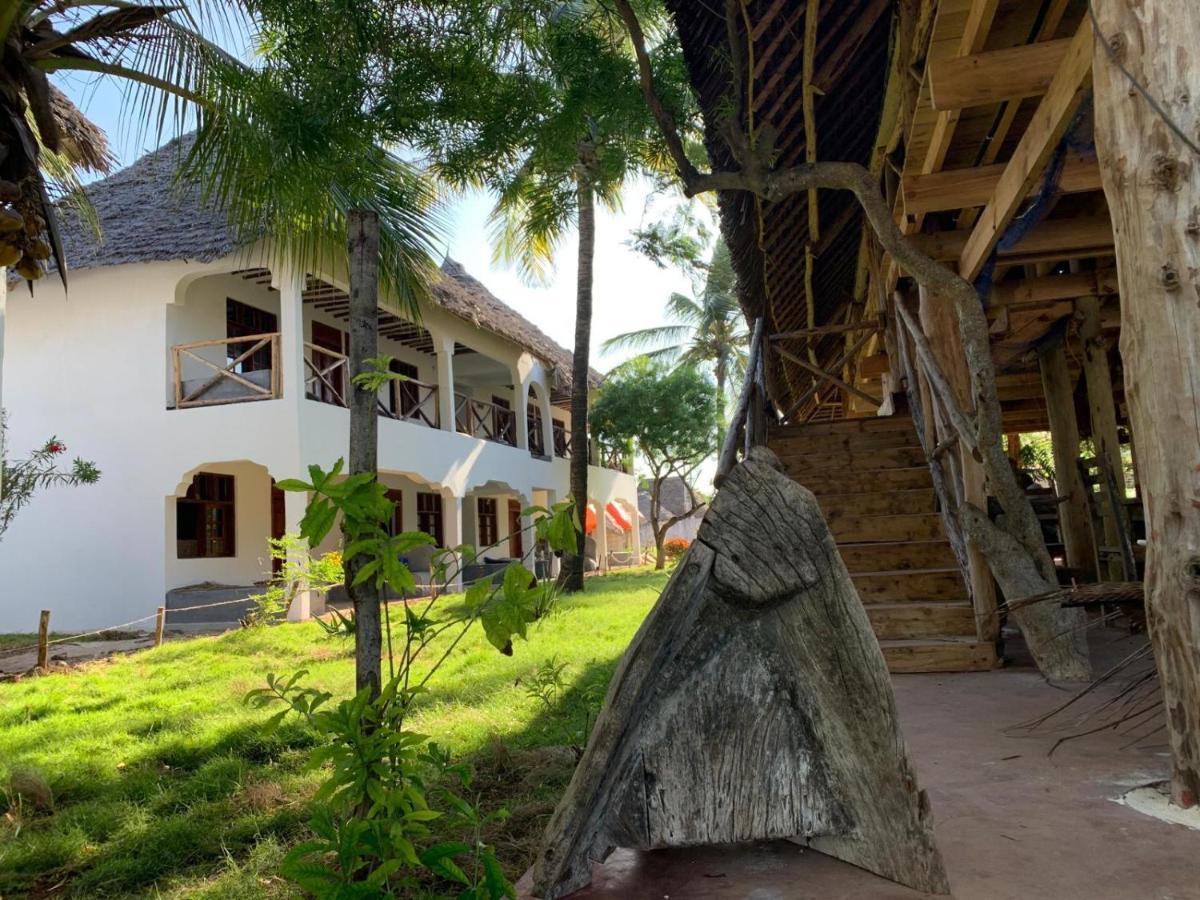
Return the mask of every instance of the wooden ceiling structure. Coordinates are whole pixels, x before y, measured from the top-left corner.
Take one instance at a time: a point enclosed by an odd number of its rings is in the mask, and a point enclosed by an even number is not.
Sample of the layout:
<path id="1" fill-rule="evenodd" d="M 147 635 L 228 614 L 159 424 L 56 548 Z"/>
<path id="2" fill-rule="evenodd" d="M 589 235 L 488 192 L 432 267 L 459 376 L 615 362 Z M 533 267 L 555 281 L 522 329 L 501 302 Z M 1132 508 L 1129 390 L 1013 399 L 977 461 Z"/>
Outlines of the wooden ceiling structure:
<path id="1" fill-rule="evenodd" d="M 725 138 L 731 87 L 730 40 L 744 41 L 746 109 L 742 129 L 775 136 L 780 169 L 808 161 L 855 161 L 876 175 L 897 223 L 921 250 L 980 285 L 987 313 L 1007 432 L 1044 430 L 1048 423 L 1035 350 L 1048 339 L 1064 338 L 1073 375 L 1083 354 L 1077 335 L 1079 298 L 1097 298 L 1113 364 L 1120 365 L 1112 338 L 1119 327 L 1113 234 L 1092 141 L 1090 112 L 1091 26 L 1084 0 L 737 0 L 738 21 L 727 29 L 726 3 L 671 2 L 692 78 L 708 123 L 706 141 L 714 169 L 737 169 Z M 893 292 L 906 276 L 883 253 L 849 192 L 821 191 L 766 204 L 747 193 L 722 193 L 720 208 L 748 319 L 764 316 L 770 340 L 766 378 L 775 407 L 793 421 L 829 416 L 832 406 L 848 416 L 875 414 L 896 365 L 886 357 L 884 328 Z M 1087 434 L 1086 404 L 1080 392 L 1081 425 Z"/>

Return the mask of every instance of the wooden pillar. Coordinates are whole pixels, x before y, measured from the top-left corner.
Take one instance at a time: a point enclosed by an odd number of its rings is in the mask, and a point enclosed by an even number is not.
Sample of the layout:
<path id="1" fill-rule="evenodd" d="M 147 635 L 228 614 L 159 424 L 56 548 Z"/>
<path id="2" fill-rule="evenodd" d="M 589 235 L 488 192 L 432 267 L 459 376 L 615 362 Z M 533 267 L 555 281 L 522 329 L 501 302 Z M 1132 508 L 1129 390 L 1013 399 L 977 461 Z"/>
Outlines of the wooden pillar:
<path id="1" fill-rule="evenodd" d="M 1161 682 L 1172 765 L 1172 798 L 1184 808 L 1200 800 L 1200 538 L 1200 311 L 1200 160 L 1192 147 L 1200 134 L 1200 68 L 1195 59 L 1200 30 L 1200 5 L 1193 0 L 1145 0 L 1139 3 L 1093 0 L 1099 31 L 1094 47 L 1095 134 L 1103 184 L 1113 222 L 1122 314 L 1121 350 L 1132 429 L 1137 439 L 1139 483 L 1144 503 L 1148 537 L 1146 584 L 1147 622 Z M 1155 99 L 1157 110 L 1140 91 Z"/>
<path id="2" fill-rule="evenodd" d="M 1077 299 L 1076 306 L 1080 321 L 1079 333 L 1084 349 L 1083 367 L 1086 384 L 1093 438 L 1098 459 L 1105 460 L 1113 475 L 1119 500 L 1123 502 L 1126 496 L 1124 472 L 1118 433 L 1112 378 L 1107 353 L 1107 345 L 1101 332 L 1100 303 L 1096 296 Z M 1101 489 L 1100 502 L 1104 511 L 1104 538 L 1106 547 L 1119 547 L 1121 538 L 1121 523 L 1125 510 L 1113 508 L 1108 490 Z M 1108 580 L 1121 580 L 1124 576 L 1120 560 L 1114 556 L 1110 561 L 1107 576 Z"/>
<path id="3" fill-rule="evenodd" d="M 922 328 L 942 369 L 958 396 L 960 408 L 967 411 L 972 410 L 970 380 L 954 310 L 950 305 L 929 296 L 922 286 L 919 291 L 919 316 Z M 996 641 L 999 636 L 998 604 L 995 584 L 985 556 L 975 541 L 968 537 L 966 542 L 968 563 L 967 579 L 975 616 L 977 638 L 982 641 Z M 959 469 L 962 481 L 959 495 L 964 502 L 971 504 L 986 512 L 987 504 L 986 480 L 982 465 L 960 441 L 952 452 L 958 453 Z M 950 436 L 939 431 L 939 441 Z"/>
<path id="4" fill-rule="evenodd" d="M 1016 433 L 1010 433 L 1006 435 L 1006 448 L 1007 454 L 1013 462 L 1019 463 L 1020 459 L 1020 451 L 1021 447 L 1020 434 Z"/>
<path id="5" fill-rule="evenodd" d="M 1073 390 L 1062 339 L 1058 338 L 1041 347 L 1038 356 L 1052 441 L 1058 508 L 1067 564 L 1081 580 L 1092 581 L 1096 579 L 1095 549 L 1092 537 L 1087 501 L 1077 464 L 1080 440 L 1074 407 Z"/>

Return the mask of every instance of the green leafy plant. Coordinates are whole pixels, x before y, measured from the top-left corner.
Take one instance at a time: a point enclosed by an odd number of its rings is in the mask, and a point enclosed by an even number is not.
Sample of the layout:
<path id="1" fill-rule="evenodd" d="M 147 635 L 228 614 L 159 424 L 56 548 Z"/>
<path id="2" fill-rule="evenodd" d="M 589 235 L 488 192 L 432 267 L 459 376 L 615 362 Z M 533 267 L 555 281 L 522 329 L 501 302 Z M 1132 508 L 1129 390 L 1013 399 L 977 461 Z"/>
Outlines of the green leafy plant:
<path id="1" fill-rule="evenodd" d="M 332 551 L 314 559 L 308 554 L 306 545 L 296 534 L 286 534 L 279 539 L 268 539 L 270 559 L 280 561 L 278 571 L 273 571 L 264 591 L 248 598 L 255 606 L 241 621 L 244 627 L 256 627 L 275 623 L 285 615 L 300 590 L 311 590 L 325 592 L 344 581 L 341 552 Z"/>
<path id="2" fill-rule="evenodd" d="M 500 578 L 476 581 L 455 604 L 441 590 L 420 601 L 404 602 L 398 647 L 393 645 L 390 607 L 386 606 L 388 677 L 377 695 L 366 685 L 355 696 L 336 702 L 330 693 L 302 684 L 305 671 L 286 676 L 268 674 L 266 687 L 249 692 L 245 701 L 254 707 L 283 706 L 267 723 L 274 729 L 289 715 L 300 716 L 323 739 L 311 755 L 311 764 L 328 768 L 329 776 L 316 795 L 310 827 L 315 837 L 295 847 L 285 859 L 281 874 L 316 896 L 328 898 L 409 896 L 431 876 L 456 885 L 457 897 L 498 899 L 515 895 L 492 851 L 480 838 L 484 824 L 492 818 L 461 796 L 448 782 L 456 777 L 458 789 L 470 788 L 469 772 L 449 763 L 449 755 L 406 727 L 407 717 L 444 661 L 474 624 L 480 624 L 489 642 L 502 653 L 513 654 L 513 639 L 523 638 L 556 589 L 554 582 L 539 583 L 523 565 L 513 562 Z M 320 545 L 340 517 L 345 535 L 344 562 L 356 561 L 355 584 L 371 579 L 404 597 L 414 592 L 413 576 L 400 557 L 417 546 L 433 544 L 433 537 L 418 531 L 389 535 L 384 525 L 392 519 L 393 505 L 372 473 L 342 477 L 342 459 L 327 472 L 312 465 L 308 481 L 280 481 L 281 489 L 307 492 L 310 496 L 300 533 L 310 546 Z M 574 545 L 577 517 L 570 502 L 550 508 L 534 507 L 523 511 L 537 539 L 560 551 Z M 480 553 L 465 545 L 438 554 L 432 577 L 443 585 L 453 581 Z M 332 634 L 353 631 L 353 619 L 341 615 L 325 630 Z M 442 654 L 427 665 L 425 657 L 434 639 L 448 635 Z M 440 833 L 466 834 L 463 840 L 435 842 L 431 823 L 437 821 Z"/>
<path id="3" fill-rule="evenodd" d="M 69 470 L 61 468 L 59 462 L 68 447 L 53 435 L 42 446 L 31 453 L 28 458 L 11 462 L 0 457 L 0 540 L 5 533 L 19 510 L 29 503 L 37 493 L 49 487 L 62 486 L 77 486 L 97 483 L 101 473 L 93 463 L 77 457 L 72 462 Z M 0 413 L 0 450 L 5 446 L 6 421 Z"/>

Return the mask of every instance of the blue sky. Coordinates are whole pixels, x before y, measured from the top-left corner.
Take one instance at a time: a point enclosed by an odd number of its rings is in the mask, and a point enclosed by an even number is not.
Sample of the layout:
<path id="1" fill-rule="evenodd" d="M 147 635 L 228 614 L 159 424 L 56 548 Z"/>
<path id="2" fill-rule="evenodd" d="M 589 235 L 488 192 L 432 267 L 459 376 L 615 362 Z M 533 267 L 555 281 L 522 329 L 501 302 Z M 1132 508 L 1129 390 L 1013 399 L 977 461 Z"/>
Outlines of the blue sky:
<path id="1" fill-rule="evenodd" d="M 600 356 L 600 342 L 619 333 L 664 323 L 663 304 L 672 291 L 691 292 L 689 281 L 678 271 L 664 271 L 625 245 L 632 231 L 642 223 L 652 221 L 670 208 L 669 202 L 657 197 L 647 215 L 648 185 L 636 184 L 627 191 L 621 211 L 612 213 L 601 209 L 598 213 L 594 275 L 593 366 L 605 371 L 629 354 Z M 566 348 L 573 346 L 577 236 L 572 231 L 560 246 L 550 284 L 533 286 L 524 283 L 516 271 L 493 264 L 486 222 L 492 203 L 486 194 L 476 193 L 457 199 L 450 208 L 447 251 L 501 298 Z M 111 79 L 75 76 L 57 79 L 58 84 L 108 136 L 121 165 L 126 165 L 151 148 L 144 128 L 132 121 L 124 107 L 120 88 Z"/>

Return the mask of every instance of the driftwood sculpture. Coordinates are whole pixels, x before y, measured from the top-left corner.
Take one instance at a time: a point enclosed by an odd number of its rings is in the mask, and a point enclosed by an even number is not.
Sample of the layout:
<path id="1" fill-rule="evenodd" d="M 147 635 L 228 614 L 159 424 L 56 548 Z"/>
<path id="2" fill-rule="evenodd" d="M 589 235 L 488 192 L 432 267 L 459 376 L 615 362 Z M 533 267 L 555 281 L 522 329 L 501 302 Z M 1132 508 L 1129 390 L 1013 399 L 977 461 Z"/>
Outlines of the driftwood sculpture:
<path id="1" fill-rule="evenodd" d="M 812 494 L 782 474 L 772 452 L 758 447 L 731 473 L 707 514 L 697 538 L 623 658 L 578 769 L 548 826 L 534 870 L 535 891 L 546 900 L 561 897 L 589 883 L 591 862 L 604 860 L 616 847 L 644 849 L 789 838 L 913 888 L 946 894 L 948 886 L 924 794 L 919 791 L 897 722 L 889 675 L 866 615 Z"/>

